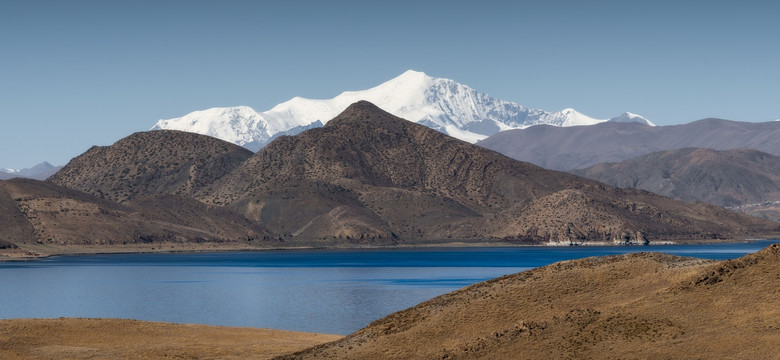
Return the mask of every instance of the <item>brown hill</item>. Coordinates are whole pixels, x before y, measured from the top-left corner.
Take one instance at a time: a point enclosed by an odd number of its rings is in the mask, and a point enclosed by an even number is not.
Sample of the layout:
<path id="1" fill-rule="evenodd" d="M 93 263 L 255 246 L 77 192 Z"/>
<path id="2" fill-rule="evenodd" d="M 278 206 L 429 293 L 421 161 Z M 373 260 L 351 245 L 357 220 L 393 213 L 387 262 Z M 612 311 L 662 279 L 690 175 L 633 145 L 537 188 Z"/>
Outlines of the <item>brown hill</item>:
<path id="1" fill-rule="evenodd" d="M 610 122 L 589 126 L 564 127 L 542 126 L 533 126 L 526 129 L 503 131 L 477 143 L 478 145 L 494 150 L 518 160 L 525 161 L 550 169 L 563 170 L 586 168 L 602 162 L 619 162 L 653 152 L 692 147 L 722 150 L 742 148 L 749 148 L 780 156 L 780 122 L 749 123 L 717 119 L 705 119 L 682 125 L 652 127 L 636 123 L 616 123 Z"/>
<path id="2" fill-rule="evenodd" d="M 707 239 L 742 236 L 747 233 L 776 232 L 779 225 L 739 215 L 711 206 L 677 202 L 642 191 L 618 189 L 568 174 L 546 170 L 452 138 L 427 128 L 396 117 L 366 102 L 355 103 L 321 129 L 310 130 L 293 137 L 282 137 L 267 146 L 213 186 L 214 191 L 201 191 L 197 197 L 208 203 L 228 206 L 271 230 L 294 240 L 333 244 L 344 241 L 374 243 L 499 240 L 564 243 L 598 242 L 641 243 L 645 241 Z"/>
<path id="3" fill-rule="evenodd" d="M 63 169 L 47 180 L 55 184 L 82 191 L 102 198 L 119 202 L 154 194 L 192 195 L 231 171 L 248 158 L 252 156 L 252 152 L 236 145 L 212 137 L 179 131 L 169 130 L 160 130 L 132 134 L 110 146 L 102 147 L 93 147 L 83 154 L 73 159 Z"/>
<path id="4" fill-rule="evenodd" d="M 780 278 L 780 244 L 775 244 L 761 251 L 736 260 L 717 262 L 652 253 L 642 253 L 567 261 L 481 283 L 432 299 L 412 308 L 385 317 L 340 340 L 277 359 L 636 359 L 775 359 L 780 353 L 780 310 L 776 305 L 780 299 L 777 285 Z"/>
<path id="5" fill-rule="evenodd" d="M 209 248 L 219 245 L 235 248 L 249 248 L 272 238 L 267 231 L 241 216 L 222 208 L 210 206 L 179 195 L 154 195 L 121 204 L 49 183 L 27 179 L 0 181 L 0 241 L 14 245 L 9 247 L 40 254 L 106 251 L 123 247 L 147 251 L 164 245 L 171 250 L 195 250 L 200 247 Z"/>
<path id="6" fill-rule="evenodd" d="M 652 153 L 619 163 L 601 163 L 585 169 L 570 172 L 615 186 L 626 188 L 638 188 L 685 201 L 702 201 L 725 207 L 735 208 L 756 215 L 780 220 L 780 213 L 774 214 L 759 211 L 763 204 L 772 204 L 780 201 L 780 157 L 749 149 L 721 150 L 685 148 L 681 149 Z"/>

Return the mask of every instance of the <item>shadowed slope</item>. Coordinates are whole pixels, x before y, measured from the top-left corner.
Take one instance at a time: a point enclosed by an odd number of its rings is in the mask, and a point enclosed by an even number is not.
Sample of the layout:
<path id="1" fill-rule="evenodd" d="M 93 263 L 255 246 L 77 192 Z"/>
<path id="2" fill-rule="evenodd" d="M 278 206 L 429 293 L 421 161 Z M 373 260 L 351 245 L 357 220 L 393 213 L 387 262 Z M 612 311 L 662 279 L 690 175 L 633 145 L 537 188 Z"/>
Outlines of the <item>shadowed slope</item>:
<path id="1" fill-rule="evenodd" d="M 567 261 L 477 284 L 436 298 L 379 320 L 339 341 L 312 348 L 280 359 L 498 359 L 502 358 L 531 359 L 565 358 L 582 359 L 757 358 L 774 358 L 780 351 L 780 311 L 776 305 L 780 298 L 776 285 L 780 276 L 780 245 L 776 244 L 736 260 L 718 262 L 651 253 L 642 253 Z"/>
<path id="2" fill-rule="evenodd" d="M 780 201 L 780 157 L 749 149 L 741 149 L 721 151 L 706 149 L 686 148 L 648 154 L 619 163 L 606 163 L 598 164 L 586 169 L 571 172 L 616 186 L 638 188 L 685 201 L 703 201 L 726 207 L 744 207 L 745 212 L 761 216 L 762 212 L 758 211 L 762 204 L 772 203 Z M 776 220 L 780 218 L 780 212 L 772 218 L 770 212 L 763 215 Z"/>

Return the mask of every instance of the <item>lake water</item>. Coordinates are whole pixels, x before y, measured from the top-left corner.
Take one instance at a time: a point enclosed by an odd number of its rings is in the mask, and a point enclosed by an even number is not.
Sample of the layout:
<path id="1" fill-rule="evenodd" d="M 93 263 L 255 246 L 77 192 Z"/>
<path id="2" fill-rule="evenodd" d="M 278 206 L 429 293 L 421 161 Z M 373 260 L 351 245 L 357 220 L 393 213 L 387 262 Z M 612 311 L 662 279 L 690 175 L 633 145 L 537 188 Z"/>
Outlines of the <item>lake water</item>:
<path id="1" fill-rule="evenodd" d="M 33 262 L 0 262 L 0 318 L 103 317 L 234 326 L 244 326 L 343 334 L 350 333 L 381 317 L 467 285 L 563 260 L 641 251 L 659 251 L 679 255 L 715 259 L 737 258 L 780 240 L 733 244 L 625 247 L 523 247 L 501 248 L 440 248 L 373 250 L 290 251 L 195 254 L 141 254 L 74 256 L 55 257 Z"/>

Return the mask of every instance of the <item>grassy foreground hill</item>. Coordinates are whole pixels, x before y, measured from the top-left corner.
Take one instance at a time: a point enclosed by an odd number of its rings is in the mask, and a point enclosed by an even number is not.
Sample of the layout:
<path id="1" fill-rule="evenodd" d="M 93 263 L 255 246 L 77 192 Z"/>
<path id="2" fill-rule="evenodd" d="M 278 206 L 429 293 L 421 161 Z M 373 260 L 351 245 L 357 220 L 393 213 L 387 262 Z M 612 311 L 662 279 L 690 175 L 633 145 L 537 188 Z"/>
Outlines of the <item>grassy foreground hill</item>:
<path id="1" fill-rule="evenodd" d="M 279 359 L 777 359 L 780 349 L 780 244 L 774 244 L 760 251 L 735 260 L 711 261 L 653 253 L 640 253 L 566 261 L 473 285 L 388 316 L 338 341 L 314 347 Z"/>

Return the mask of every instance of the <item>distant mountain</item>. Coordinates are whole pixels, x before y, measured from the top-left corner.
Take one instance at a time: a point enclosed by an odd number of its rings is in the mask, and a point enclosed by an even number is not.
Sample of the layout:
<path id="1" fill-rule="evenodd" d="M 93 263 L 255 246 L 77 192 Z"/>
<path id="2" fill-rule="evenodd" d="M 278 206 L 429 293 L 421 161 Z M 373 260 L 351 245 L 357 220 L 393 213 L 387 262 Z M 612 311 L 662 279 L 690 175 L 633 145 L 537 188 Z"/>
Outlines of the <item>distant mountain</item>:
<path id="1" fill-rule="evenodd" d="M 397 116 L 429 127 L 465 141 L 474 142 L 503 130 L 521 128 L 539 124 L 563 126 L 589 125 L 607 121 L 636 122 L 652 125 L 648 120 L 638 115 L 627 113 L 608 120 L 594 119 L 571 109 L 551 113 L 495 98 L 449 79 L 431 77 L 423 73 L 410 70 L 397 77 L 371 89 L 360 91 L 349 91 L 327 100 L 316 100 L 296 97 L 261 113 L 245 106 L 218 108 L 196 111 L 179 118 L 158 121 L 151 130 L 169 129 L 193 132 L 216 137 L 257 151 L 279 134 L 294 135 L 309 128 L 320 126 L 343 111 L 348 105 L 361 100 L 369 101 Z"/>
<path id="2" fill-rule="evenodd" d="M 44 180 L 51 176 L 61 169 L 63 166 L 53 166 L 47 162 L 43 162 L 32 167 L 20 170 L 6 169 L 0 169 L 0 180 L 5 180 L 13 178 L 29 178 L 39 180 Z"/>
<path id="3" fill-rule="evenodd" d="M 472 285 L 389 315 L 342 339 L 276 358 L 282 360 L 340 359 L 345 360 L 371 359 L 660 359 L 776 359 L 779 352 L 777 304 L 780 298 L 777 288 L 777 278 L 780 274 L 780 244 L 774 244 L 760 251 L 734 260 L 712 261 L 653 253 L 639 253 L 565 261 Z"/>
<path id="4" fill-rule="evenodd" d="M 653 152 L 692 147 L 720 150 L 743 148 L 749 148 L 780 156 L 780 122 L 749 123 L 715 119 L 705 119 L 682 125 L 649 127 L 638 123 L 607 122 L 591 126 L 569 127 L 535 126 L 529 128 L 500 132 L 476 144 L 494 150 L 518 160 L 530 162 L 549 169 L 564 170 L 585 168 L 603 162 L 619 162 Z"/>
<path id="5" fill-rule="evenodd" d="M 601 163 L 585 169 L 573 170 L 572 173 L 623 188 L 638 188 L 685 201 L 702 201 L 725 207 L 737 208 L 752 214 L 780 220 L 780 212 L 775 214 L 767 213 L 765 207 L 777 208 L 780 204 L 780 157 L 750 149 L 741 149 L 720 151 L 708 149 L 685 148 L 648 154 L 618 163 Z"/>
<path id="6" fill-rule="evenodd" d="M 747 223 L 766 229 L 778 226 L 702 204 L 686 204 L 642 191 L 618 189 L 568 174 L 543 169 L 527 163 L 522 163 L 394 116 L 365 101 L 352 105 L 322 128 L 309 130 L 293 137 L 278 138 L 213 185 L 213 191 L 198 198 L 207 203 L 229 207 L 275 232 L 292 238 L 307 239 L 321 243 L 424 243 L 459 240 L 466 241 L 501 240 L 551 244 L 604 243 L 640 243 L 651 241 L 720 236 L 749 229 Z"/>

